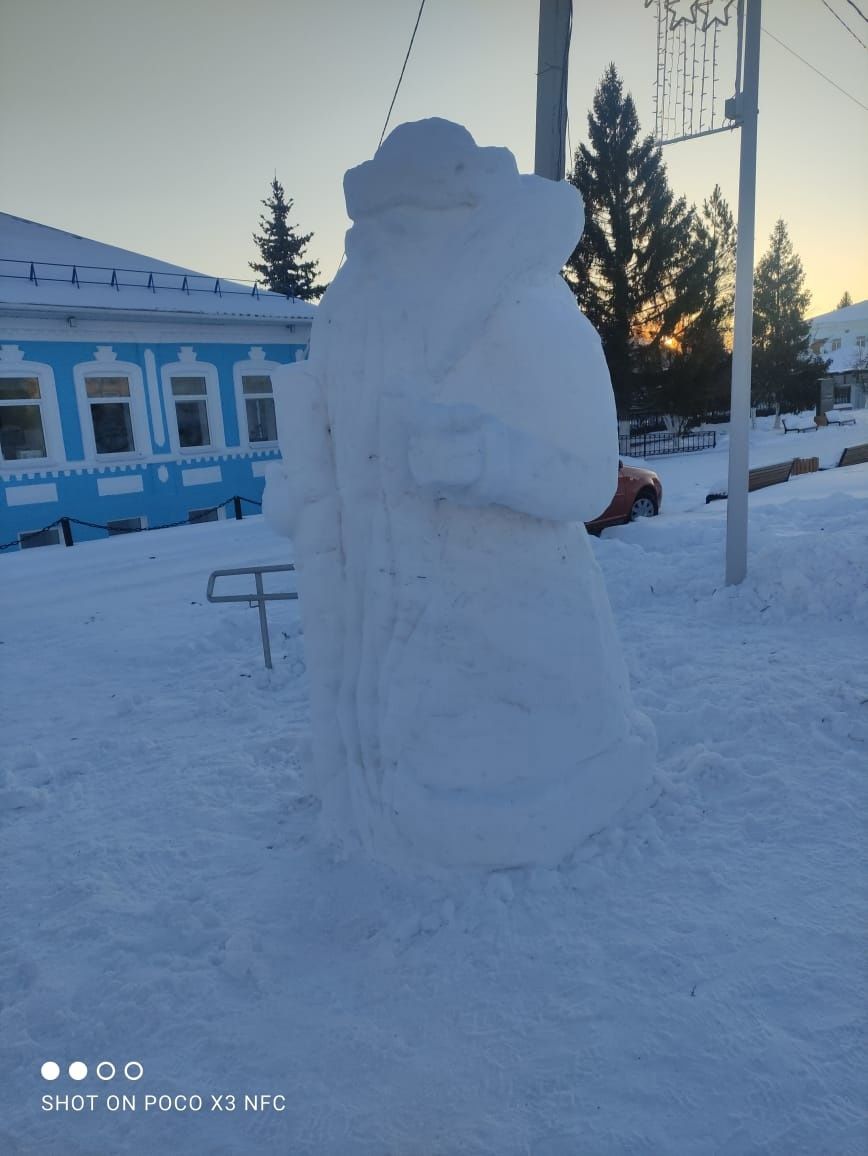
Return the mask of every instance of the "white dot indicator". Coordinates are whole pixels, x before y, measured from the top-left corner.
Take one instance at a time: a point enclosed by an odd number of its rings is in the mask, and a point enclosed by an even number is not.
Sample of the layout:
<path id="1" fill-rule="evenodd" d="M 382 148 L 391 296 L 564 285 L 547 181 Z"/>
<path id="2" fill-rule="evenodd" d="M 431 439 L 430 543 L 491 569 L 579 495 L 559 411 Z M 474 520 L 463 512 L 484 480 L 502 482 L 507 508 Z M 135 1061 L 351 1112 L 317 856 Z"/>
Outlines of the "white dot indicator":
<path id="1" fill-rule="evenodd" d="M 108 1061 L 100 1061 L 96 1067 L 96 1074 L 99 1079 L 105 1081 L 109 1081 L 113 1079 L 116 1073 L 116 1069 L 114 1064 Z"/>
<path id="2" fill-rule="evenodd" d="M 81 1061 L 75 1061 L 69 1064 L 68 1073 L 70 1078 L 77 1081 L 85 1079 L 88 1073 L 87 1065 Z"/>
<path id="3" fill-rule="evenodd" d="M 55 1061 L 49 1061 L 42 1064 L 41 1069 L 41 1074 L 44 1079 L 48 1081 L 56 1080 L 60 1074 L 60 1067 Z"/>
<path id="4" fill-rule="evenodd" d="M 141 1063 L 137 1061 L 128 1061 L 124 1067 L 124 1073 L 127 1079 L 131 1081 L 136 1081 L 142 1078 L 143 1072 L 143 1067 Z"/>

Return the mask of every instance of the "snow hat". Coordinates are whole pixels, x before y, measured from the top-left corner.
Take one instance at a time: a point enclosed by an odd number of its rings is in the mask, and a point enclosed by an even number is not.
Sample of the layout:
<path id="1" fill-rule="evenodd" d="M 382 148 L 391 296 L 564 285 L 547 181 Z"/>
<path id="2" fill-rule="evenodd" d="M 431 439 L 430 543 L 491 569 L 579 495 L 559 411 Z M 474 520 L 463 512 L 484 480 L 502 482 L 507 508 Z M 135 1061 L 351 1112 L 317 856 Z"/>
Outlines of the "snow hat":
<path id="1" fill-rule="evenodd" d="M 403 123 L 395 128 L 380 146 L 372 159 L 345 173 L 344 186 L 348 215 L 354 220 L 365 215 L 401 205 L 435 208 L 477 205 L 496 186 L 511 178 L 518 180 L 518 170 L 513 155 L 505 148 L 479 148 L 464 126 L 439 118 Z"/>
<path id="2" fill-rule="evenodd" d="M 504 147 L 479 147 L 465 127 L 441 118 L 431 118 L 396 126 L 371 159 L 345 173 L 344 187 L 348 216 L 357 222 L 397 207 L 436 210 L 463 207 L 501 209 L 501 215 L 527 227 L 528 260 L 558 267 L 568 258 L 584 229 L 584 206 L 578 190 L 565 181 L 555 182 L 533 175 L 520 174 L 513 154 Z M 512 241 L 519 244 L 516 231 Z"/>

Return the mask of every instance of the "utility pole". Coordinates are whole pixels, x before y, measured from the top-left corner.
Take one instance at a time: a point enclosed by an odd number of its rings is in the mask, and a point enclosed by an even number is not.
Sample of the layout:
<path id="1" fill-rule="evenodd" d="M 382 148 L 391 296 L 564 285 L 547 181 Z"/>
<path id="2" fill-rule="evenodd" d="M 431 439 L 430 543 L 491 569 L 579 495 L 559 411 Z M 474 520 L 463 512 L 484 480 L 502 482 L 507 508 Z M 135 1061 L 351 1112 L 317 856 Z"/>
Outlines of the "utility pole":
<path id="1" fill-rule="evenodd" d="M 749 438 L 752 352 L 755 209 L 760 39 L 761 27 L 761 0 L 739 0 L 747 5 L 744 41 L 744 79 L 733 110 L 741 128 L 732 369 L 726 538 L 726 584 L 731 585 L 742 583 L 747 573 Z"/>
<path id="2" fill-rule="evenodd" d="M 540 0 L 538 55 L 535 155 L 534 173 L 555 181 L 561 181 L 565 177 L 568 62 L 572 15 L 572 0 Z"/>

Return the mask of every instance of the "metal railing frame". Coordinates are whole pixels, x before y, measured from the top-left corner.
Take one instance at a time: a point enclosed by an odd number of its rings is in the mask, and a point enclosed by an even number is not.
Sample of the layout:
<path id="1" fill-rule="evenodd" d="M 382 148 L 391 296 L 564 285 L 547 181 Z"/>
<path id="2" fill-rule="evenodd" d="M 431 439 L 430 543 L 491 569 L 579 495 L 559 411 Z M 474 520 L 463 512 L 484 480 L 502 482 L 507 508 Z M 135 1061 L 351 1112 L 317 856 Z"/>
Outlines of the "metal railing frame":
<path id="1" fill-rule="evenodd" d="M 717 431 L 697 431 L 681 435 L 665 433 L 652 433 L 636 435 L 619 435 L 619 452 L 624 456 L 632 456 L 645 458 L 693 452 L 716 447 Z"/>
<path id="2" fill-rule="evenodd" d="M 264 591 L 262 575 L 268 573 L 295 571 L 294 564 L 283 564 L 222 569 L 214 571 L 209 576 L 206 593 L 207 600 L 212 603 L 247 602 L 252 609 L 255 605 L 258 609 L 265 667 L 273 670 L 266 607 L 266 602 L 274 600 L 298 600 L 298 592 L 279 592 L 269 593 Z M 255 594 L 214 594 L 214 586 L 218 578 L 239 575 L 253 575 L 255 583 Z"/>

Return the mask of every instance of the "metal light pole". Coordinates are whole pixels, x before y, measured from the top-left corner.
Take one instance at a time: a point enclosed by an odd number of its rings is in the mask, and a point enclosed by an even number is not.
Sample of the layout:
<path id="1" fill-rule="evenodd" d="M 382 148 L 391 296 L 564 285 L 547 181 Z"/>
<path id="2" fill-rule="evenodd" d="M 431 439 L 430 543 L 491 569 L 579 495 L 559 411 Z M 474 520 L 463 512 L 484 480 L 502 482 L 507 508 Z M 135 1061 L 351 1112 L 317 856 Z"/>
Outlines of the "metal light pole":
<path id="1" fill-rule="evenodd" d="M 761 0 L 745 0 L 744 79 L 734 110 L 741 126 L 738 205 L 738 222 L 734 314 L 726 539 L 726 583 L 731 586 L 742 582 L 747 572 L 749 438 L 752 350 L 755 207 L 759 69 L 761 22 Z"/>
<path id="2" fill-rule="evenodd" d="M 565 177 L 568 62 L 572 12 L 572 0 L 540 0 L 538 54 L 535 154 L 534 173 L 557 182 Z"/>

